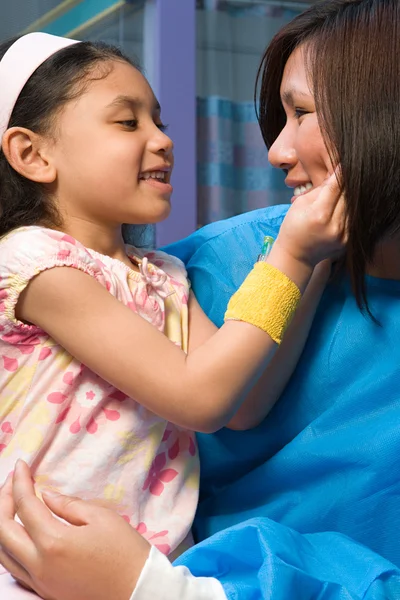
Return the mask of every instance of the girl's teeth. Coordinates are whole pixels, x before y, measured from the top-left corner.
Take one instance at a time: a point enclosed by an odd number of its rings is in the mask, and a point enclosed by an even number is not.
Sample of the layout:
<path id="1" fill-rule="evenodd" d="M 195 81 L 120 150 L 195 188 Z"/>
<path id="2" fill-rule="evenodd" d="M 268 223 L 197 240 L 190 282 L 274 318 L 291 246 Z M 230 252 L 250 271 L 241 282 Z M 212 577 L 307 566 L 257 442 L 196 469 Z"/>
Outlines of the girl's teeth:
<path id="1" fill-rule="evenodd" d="M 166 173 L 162 171 L 156 171 L 152 172 L 148 172 L 143 174 L 140 178 L 146 180 L 150 179 L 151 178 L 163 181 L 165 180 L 165 177 Z"/>

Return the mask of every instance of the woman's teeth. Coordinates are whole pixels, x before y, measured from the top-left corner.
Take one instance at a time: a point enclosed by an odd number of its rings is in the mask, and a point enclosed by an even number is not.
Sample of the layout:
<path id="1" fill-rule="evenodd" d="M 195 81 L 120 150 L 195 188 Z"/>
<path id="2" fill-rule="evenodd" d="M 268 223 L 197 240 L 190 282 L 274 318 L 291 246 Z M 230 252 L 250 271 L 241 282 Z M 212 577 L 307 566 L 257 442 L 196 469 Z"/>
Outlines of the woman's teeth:
<path id="1" fill-rule="evenodd" d="M 152 171 L 154 172 L 149 172 L 143 173 L 140 177 L 140 179 L 148 180 L 149 178 L 160 180 L 165 182 L 166 172 L 162 171 Z"/>
<path id="2" fill-rule="evenodd" d="M 295 188 L 294 191 L 294 195 L 295 197 L 304 194 L 309 191 L 313 188 L 313 184 L 311 182 L 304 185 L 301 185 Z"/>

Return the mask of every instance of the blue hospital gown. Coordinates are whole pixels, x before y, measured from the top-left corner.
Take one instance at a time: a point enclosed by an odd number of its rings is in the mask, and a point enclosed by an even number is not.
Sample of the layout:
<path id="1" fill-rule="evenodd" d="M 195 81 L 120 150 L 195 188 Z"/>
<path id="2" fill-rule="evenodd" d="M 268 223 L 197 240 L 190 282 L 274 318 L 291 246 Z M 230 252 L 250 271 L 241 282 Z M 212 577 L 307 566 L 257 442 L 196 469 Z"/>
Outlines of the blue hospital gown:
<path id="1" fill-rule="evenodd" d="M 252 431 L 240 432 L 224 429 L 214 435 L 198 435 L 202 467 L 201 498 L 195 523 L 195 536 L 200 543 L 182 556 L 178 563 L 187 565 L 195 575 L 219 578 L 230 600 L 264 600 L 321 599 L 326 600 L 400 598 L 400 282 L 367 277 L 367 286 L 370 308 L 382 327 L 376 325 L 359 311 L 346 278 L 329 284 L 321 300 L 308 341 L 298 365 L 279 401 L 262 424 Z M 167 251 L 178 256 L 186 263 L 194 291 L 203 309 L 217 325 L 221 325 L 228 300 L 249 272 L 259 253 L 264 235 L 276 236 L 288 207 L 278 206 L 255 211 L 205 227 L 184 240 L 168 247 Z"/>

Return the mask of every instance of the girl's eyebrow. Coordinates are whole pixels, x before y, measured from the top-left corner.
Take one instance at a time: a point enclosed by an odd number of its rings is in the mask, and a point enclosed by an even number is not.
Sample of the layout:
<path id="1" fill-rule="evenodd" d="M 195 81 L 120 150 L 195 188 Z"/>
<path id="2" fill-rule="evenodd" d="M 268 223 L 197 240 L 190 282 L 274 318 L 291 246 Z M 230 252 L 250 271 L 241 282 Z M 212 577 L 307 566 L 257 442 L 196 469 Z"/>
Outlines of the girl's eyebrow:
<path id="1" fill-rule="evenodd" d="M 292 88 L 287 90 L 286 90 L 282 93 L 281 97 L 282 101 L 292 108 L 294 108 L 295 104 L 294 97 L 299 98 L 305 99 L 306 100 L 310 100 L 310 94 L 308 94 L 300 90 L 299 90 Z"/>
<path id="2" fill-rule="evenodd" d="M 126 107 L 136 109 L 142 109 L 145 105 L 144 101 L 140 98 L 123 95 L 118 95 L 106 108 L 122 108 Z M 155 99 L 153 107 L 154 112 L 161 111 L 161 107 L 158 101 Z"/>

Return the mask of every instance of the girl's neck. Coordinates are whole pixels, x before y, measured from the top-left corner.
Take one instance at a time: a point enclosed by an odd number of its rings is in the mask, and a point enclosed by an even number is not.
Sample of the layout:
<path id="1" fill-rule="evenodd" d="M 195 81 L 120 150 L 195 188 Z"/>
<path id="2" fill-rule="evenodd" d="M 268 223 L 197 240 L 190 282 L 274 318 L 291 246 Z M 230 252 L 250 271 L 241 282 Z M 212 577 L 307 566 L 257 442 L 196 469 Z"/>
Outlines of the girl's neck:
<path id="1" fill-rule="evenodd" d="M 95 251 L 99 253 L 121 261 L 127 263 L 129 262 L 126 252 L 124 241 L 122 235 L 121 226 L 112 227 L 100 224 L 95 224 L 86 220 L 78 218 L 70 218 L 59 228 L 65 233 L 76 239 L 87 248 Z"/>
<path id="2" fill-rule="evenodd" d="M 379 245 L 375 253 L 374 259 L 367 269 L 367 274 L 379 278 L 383 279 L 400 280 L 400 243 L 398 239 L 391 239 L 393 240 L 388 240 Z"/>

